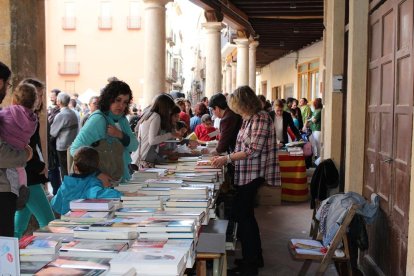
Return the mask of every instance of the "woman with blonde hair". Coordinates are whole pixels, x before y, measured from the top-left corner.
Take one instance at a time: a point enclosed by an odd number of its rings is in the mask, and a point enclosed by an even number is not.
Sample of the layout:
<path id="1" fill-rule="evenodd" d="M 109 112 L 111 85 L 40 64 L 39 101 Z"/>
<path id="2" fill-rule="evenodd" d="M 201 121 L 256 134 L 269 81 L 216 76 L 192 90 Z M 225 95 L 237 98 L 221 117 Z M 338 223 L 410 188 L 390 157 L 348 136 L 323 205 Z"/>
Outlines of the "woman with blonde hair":
<path id="1" fill-rule="evenodd" d="M 237 192 L 234 200 L 233 211 L 234 217 L 238 224 L 239 233 L 242 246 L 242 260 L 236 260 L 239 265 L 238 270 L 242 273 L 239 275 L 257 275 L 258 271 L 258 267 L 263 267 L 263 260 L 260 235 L 258 225 L 254 215 L 254 202 L 259 186 L 265 183 L 272 186 L 280 185 L 280 177 L 275 134 L 272 119 L 266 111 L 262 110 L 260 101 L 251 88 L 247 86 L 241 86 L 230 95 L 228 100 L 230 109 L 242 116 L 243 122 L 237 137 L 235 151 L 226 156 L 214 157 L 212 161 L 216 167 L 221 167 L 228 163 L 235 163 L 235 179 L 234 184 Z"/>

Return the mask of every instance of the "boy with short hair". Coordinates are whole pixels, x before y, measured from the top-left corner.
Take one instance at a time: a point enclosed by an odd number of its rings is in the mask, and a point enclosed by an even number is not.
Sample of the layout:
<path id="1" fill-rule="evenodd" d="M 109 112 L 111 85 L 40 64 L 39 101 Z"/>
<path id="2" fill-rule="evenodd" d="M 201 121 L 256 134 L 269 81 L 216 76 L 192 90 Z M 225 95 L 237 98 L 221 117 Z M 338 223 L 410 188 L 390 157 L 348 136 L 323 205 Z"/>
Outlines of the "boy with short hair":
<path id="1" fill-rule="evenodd" d="M 54 211 L 61 214 L 65 214 L 70 210 L 69 205 L 70 201 L 77 199 L 117 198 L 120 198 L 121 194 L 119 191 L 108 188 L 104 188 L 102 182 L 96 177 L 99 173 L 98 167 L 99 163 L 99 154 L 94 148 L 85 146 L 78 149 L 75 154 L 73 160 L 74 164 L 73 167 L 74 173 L 69 176 L 65 176 L 61 186 L 56 195 L 51 201 L 51 205 Z"/>

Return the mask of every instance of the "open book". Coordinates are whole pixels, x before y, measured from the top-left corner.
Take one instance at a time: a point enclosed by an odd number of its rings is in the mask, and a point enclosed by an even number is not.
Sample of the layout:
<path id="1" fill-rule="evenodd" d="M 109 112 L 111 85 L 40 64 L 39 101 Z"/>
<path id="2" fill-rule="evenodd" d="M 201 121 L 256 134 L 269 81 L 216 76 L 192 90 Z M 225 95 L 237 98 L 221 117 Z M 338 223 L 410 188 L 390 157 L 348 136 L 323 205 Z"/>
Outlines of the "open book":
<path id="1" fill-rule="evenodd" d="M 298 254 L 321 255 L 323 255 L 327 252 L 327 248 L 324 247 L 320 241 L 308 239 L 291 239 L 291 242 L 295 250 Z"/>

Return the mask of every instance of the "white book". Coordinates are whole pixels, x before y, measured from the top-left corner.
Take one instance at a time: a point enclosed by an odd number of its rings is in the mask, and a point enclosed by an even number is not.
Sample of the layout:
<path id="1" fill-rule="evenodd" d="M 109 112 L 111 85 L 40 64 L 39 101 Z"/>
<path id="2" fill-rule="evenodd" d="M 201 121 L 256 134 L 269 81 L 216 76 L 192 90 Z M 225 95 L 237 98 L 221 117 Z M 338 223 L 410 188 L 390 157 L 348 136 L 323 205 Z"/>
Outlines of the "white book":
<path id="1" fill-rule="evenodd" d="M 193 219 L 186 220 L 182 219 L 166 219 L 152 218 L 148 218 L 150 219 L 139 222 L 137 228 L 138 232 L 142 233 L 155 232 L 193 232 L 195 228 L 195 220 Z"/>
<path id="2" fill-rule="evenodd" d="M 94 211 L 96 212 L 90 211 L 81 210 L 79 211 L 70 211 L 67 213 L 61 216 L 61 220 L 65 221 L 84 222 L 91 222 L 91 223 L 104 220 L 111 219 L 113 216 L 113 212 L 105 211 Z"/>
<path id="3" fill-rule="evenodd" d="M 121 196 L 121 201 L 125 202 L 126 201 L 156 201 L 160 199 L 160 197 L 158 196 L 151 196 L 144 195 L 140 196 Z"/>
<path id="4" fill-rule="evenodd" d="M 170 188 L 168 187 L 154 187 L 146 188 L 144 187 L 137 191 L 140 193 L 140 194 L 152 196 L 158 195 L 159 196 L 168 196 L 170 193 Z"/>
<path id="5" fill-rule="evenodd" d="M 83 241 L 79 240 L 63 245 L 60 249 L 60 256 L 88 257 L 107 258 L 112 258 L 121 252 L 127 250 L 129 244 L 125 242 L 116 242 L 94 241 Z"/>
<path id="6" fill-rule="evenodd" d="M 148 233 L 150 232 L 144 233 L 144 232 L 139 234 L 141 238 L 154 239 L 195 239 L 196 237 L 196 233 L 194 232 L 156 232 Z"/>
<path id="7" fill-rule="evenodd" d="M 170 195 L 180 195 L 184 194 L 193 195 L 195 194 L 200 195 L 208 195 L 208 189 L 204 187 L 197 188 L 193 187 L 180 187 L 182 188 L 178 188 L 172 189 L 170 191 Z"/>
<path id="8" fill-rule="evenodd" d="M 127 201 L 123 202 L 123 207 L 127 207 L 125 208 L 132 207 L 151 208 L 162 209 L 163 203 L 162 205 L 162 201 L 158 200 L 159 201 Z"/>
<path id="9" fill-rule="evenodd" d="M 151 249 L 141 252 L 122 252 L 116 256 L 110 261 L 111 269 L 115 272 L 124 270 L 132 264 L 138 275 L 171 276 L 179 275 L 185 267 L 184 255 L 182 251 L 180 251 L 169 249 Z"/>
<path id="10" fill-rule="evenodd" d="M 325 254 L 321 251 L 324 248 L 321 242 L 316 240 L 306 239 L 291 239 L 291 242 L 294 247 L 295 251 L 299 254 L 319 255 L 323 255 Z"/>
<path id="11" fill-rule="evenodd" d="M 74 231 L 74 237 L 79 239 L 102 240 L 128 240 L 135 239 L 139 236 L 138 235 L 137 231 L 117 231 L 109 229 L 89 229 L 89 227 L 85 226 L 83 227 L 75 228 Z"/>
<path id="12" fill-rule="evenodd" d="M 128 182 L 131 184 L 122 184 L 118 186 L 117 186 L 113 188 L 121 192 L 136 192 L 145 185 L 143 184 L 133 184 L 132 182 Z"/>
<path id="13" fill-rule="evenodd" d="M 44 236 L 63 237 L 73 237 L 73 228 L 76 226 L 67 226 L 63 227 L 53 226 L 46 226 L 41 228 L 40 228 L 33 232 L 33 235 L 36 236 Z"/>
<path id="14" fill-rule="evenodd" d="M 170 197 L 170 199 L 208 199 L 209 197 L 208 195 L 202 194 L 171 194 Z"/>
<path id="15" fill-rule="evenodd" d="M 23 262 L 45 262 L 47 263 L 51 261 L 56 259 L 58 256 L 58 254 L 38 254 L 34 255 L 26 254 L 21 254 L 20 252 L 20 261 Z"/>
<path id="16" fill-rule="evenodd" d="M 106 272 L 103 276 L 136 276 L 136 269 L 133 267 L 127 267 L 122 271 L 115 272 L 111 270 L 110 270 Z"/>
<path id="17" fill-rule="evenodd" d="M 165 250 L 170 248 L 176 250 L 182 250 L 185 254 L 186 267 L 191 269 L 194 265 L 196 259 L 196 255 L 194 243 L 194 240 L 190 239 L 169 239 L 165 245 L 164 246 Z"/>
<path id="18" fill-rule="evenodd" d="M 181 199 L 173 198 L 166 202 L 166 206 L 169 207 L 202 207 L 206 208 L 210 206 L 211 200 L 209 199 L 197 199 L 185 198 Z"/>
<path id="19" fill-rule="evenodd" d="M 82 199 L 72 200 L 70 203 L 70 209 L 73 210 L 81 210 L 100 211 L 110 211 L 115 205 L 114 201 L 111 199 L 104 199 L 98 198 L 100 199 Z"/>
<path id="20" fill-rule="evenodd" d="M 147 208 L 129 207 L 123 207 L 125 208 L 120 208 L 115 211 L 115 215 L 118 216 L 150 216 L 154 213 L 158 211 L 156 208 Z"/>
<path id="21" fill-rule="evenodd" d="M 165 211 L 172 212 L 205 212 L 207 214 L 209 212 L 208 208 L 202 207 L 165 207 Z"/>

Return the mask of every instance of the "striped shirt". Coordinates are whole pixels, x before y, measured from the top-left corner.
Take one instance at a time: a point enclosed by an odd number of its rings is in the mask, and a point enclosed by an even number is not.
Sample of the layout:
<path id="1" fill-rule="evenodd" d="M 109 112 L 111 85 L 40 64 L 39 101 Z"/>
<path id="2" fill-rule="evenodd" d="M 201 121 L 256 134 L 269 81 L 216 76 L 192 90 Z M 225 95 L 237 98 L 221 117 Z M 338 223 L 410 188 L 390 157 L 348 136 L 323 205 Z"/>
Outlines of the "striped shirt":
<path id="1" fill-rule="evenodd" d="M 253 180 L 260 177 L 264 177 L 266 185 L 277 186 L 281 186 L 281 180 L 278 156 L 277 155 L 277 147 L 274 126 L 272 119 L 266 111 L 261 111 L 251 116 L 249 119 L 244 119 L 240 130 L 237 137 L 235 152 L 245 152 L 247 155 L 247 159 L 235 161 L 236 168 L 235 171 L 235 185 L 239 186 L 248 184 Z"/>

